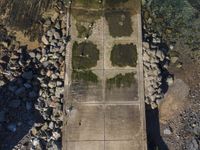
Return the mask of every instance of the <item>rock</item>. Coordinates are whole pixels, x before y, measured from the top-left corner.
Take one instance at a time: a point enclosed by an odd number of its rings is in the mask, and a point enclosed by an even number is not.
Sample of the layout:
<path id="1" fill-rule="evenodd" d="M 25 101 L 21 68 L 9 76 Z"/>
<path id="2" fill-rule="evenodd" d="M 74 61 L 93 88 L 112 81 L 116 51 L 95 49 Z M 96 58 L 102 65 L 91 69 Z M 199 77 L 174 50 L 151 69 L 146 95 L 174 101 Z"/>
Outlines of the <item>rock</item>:
<path id="1" fill-rule="evenodd" d="M 12 123 L 8 125 L 7 128 L 8 130 L 12 132 L 16 132 L 17 128 L 17 125 L 14 123 Z"/>
<path id="2" fill-rule="evenodd" d="M 49 124 L 49 128 L 52 129 L 54 128 L 54 123 L 51 121 Z"/>
<path id="3" fill-rule="evenodd" d="M 29 72 L 24 72 L 22 75 L 23 78 L 27 80 L 31 80 L 33 77 L 33 72 L 31 71 L 27 71 Z"/>
<path id="4" fill-rule="evenodd" d="M 60 22 L 58 22 L 55 24 L 55 28 L 59 30 L 61 29 L 61 25 Z"/>
<path id="5" fill-rule="evenodd" d="M 37 135 L 38 131 L 34 126 L 31 130 L 32 135 L 35 136 Z"/>
<path id="6" fill-rule="evenodd" d="M 61 81 L 57 81 L 56 83 L 57 87 L 61 87 L 63 84 L 63 82 Z"/>
<path id="7" fill-rule="evenodd" d="M 175 66 L 178 68 L 182 68 L 182 63 L 180 62 Z"/>
<path id="8" fill-rule="evenodd" d="M 56 140 L 60 138 L 61 137 L 60 133 L 56 132 L 53 132 L 52 134 L 54 139 Z"/>
<path id="9" fill-rule="evenodd" d="M 5 111 L 0 111 L 0 122 L 4 122 L 5 120 Z"/>
<path id="10" fill-rule="evenodd" d="M 26 104 L 26 108 L 27 110 L 31 110 L 32 108 L 32 103 L 27 101 Z"/>
<path id="11" fill-rule="evenodd" d="M 35 56 L 35 52 L 30 52 L 29 54 L 31 58 L 35 58 L 36 54 Z"/>
<path id="12" fill-rule="evenodd" d="M 13 99 L 15 100 L 11 100 L 9 103 L 9 107 L 14 108 L 18 108 L 20 106 L 21 102 L 19 99 Z"/>
<path id="13" fill-rule="evenodd" d="M 56 87 L 55 96 L 58 98 L 60 98 L 61 94 L 65 93 L 64 92 L 64 88 L 62 87 Z"/>
<path id="14" fill-rule="evenodd" d="M 51 24 L 51 20 L 50 19 L 46 19 L 45 24 L 44 22 L 44 26 L 49 27 Z"/>
<path id="15" fill-rule="evenodd" d="M 57 87 L 56 86 L 56 82 L 51 81 L 48 83 L 48 87 L 53 88 Z"/>
<path id="16" fill-rule="evenodd" d="M 52 37 L 53 35 L 52 31 L 50 30 L 47 31 L 47 36 Z"/>
<path id="17" fill-rule="evenodd" d="M 58 32 L 54 32 L 54 38 L 56 39 L 60 39 L 61 37 L 60 33 Z"/>
<path id="18" fill-rule="evenodd" d="M 3 80 L 0 80 L 0 86 L 3 86 L 5 83 Z"/>
<path id="19" fill-rule="evenodd" d="M 59 17 L 59 13 L 58 12 L 54 12 L 54 14 L 51 18 L 52 22 L 54 23 L 57 19 Z"/>
<path id="20" fill-rule="evenodd" d="M 37 147 L 41 144 L 40 143 L 39 139 L 36 138 L 35 137 L 32 141 L 33 146 Z"/>
<path id="21" fill-rule="evenodd" d="M 161 50 L 157 50 L 156 52 L 156 56 L 161 60 L 159 61 L 163 61 L 165 59 L 165 55 L 164 54 Z"/>
<path id="22" fill-rule="evenodd" d="M 18 97 L 19 96 L 23 94 L 24 94 L 25 90 L 26 91 L 25 87 L 22 87 L 18 89 L 15 91 L 15 93 Z"/>
<path id="23" fill-rule="evenodd" d="M 172 133 L 172 131 L 170 127 L 166 128 L 165 128 L 163 132 L 165 135 L 171 135 Z"/>
<path id="24" fill-rule="evenodd" d="M 171 57 L 171 61 L 173 64 L 176 63 L 179 58 L 175 56 L 173 57 Z"/>
<path id="25" fill-rule="evenodd" d="M 168 85 L 169 86 L 173 84 L 174 80 L 172 76 L 168 76 L 166 81 Z"/>
<path id="26" fill-rule="evenodd" d="M 36 57 L 39 61 L 42 57 L 43 56 L 39 53 L 38 54 L 37 52 Z"/>
<path id="27" fill-rule="evenodd" d="M 192 138 L 192 140 L 189 146 L 189 150 L 199 150 L 199 148 L 200 148 L 198 143 L 196 139 L 194 138 Z"/>
<path id="28" fill-rule="evenodd" d="M 24 87 L 27 87 L 25 88 L 29 89 L 33 86 L 32 85 L 28 83 L 24 83 Z"/>
<path id="29" fill-rule="evenodd" d="M 49 43 L 49 42 L 46 37 L 47 36 L 43 35 L 41 41 L 42 39 L 42 42 L 46 45 L 50 44 Z"/>

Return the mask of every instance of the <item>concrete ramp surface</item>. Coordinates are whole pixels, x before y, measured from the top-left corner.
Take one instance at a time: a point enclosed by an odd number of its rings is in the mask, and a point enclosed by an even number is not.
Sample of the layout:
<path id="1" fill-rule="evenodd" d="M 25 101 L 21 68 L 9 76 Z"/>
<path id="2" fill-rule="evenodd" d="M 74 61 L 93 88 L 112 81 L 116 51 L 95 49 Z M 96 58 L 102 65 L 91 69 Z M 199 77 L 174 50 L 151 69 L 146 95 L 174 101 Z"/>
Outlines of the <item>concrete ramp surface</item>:
<path id="1" fill-rule="evenodd" d="M 71 40 L 68 45 L 66 61 L 65 96 L 65 104 L 64 108 L 65 114 L 63 130 L 63 150 L 146 150 L 145 118 L 144 107 L 143 71 L 142 52 L 141 22 L 140 5 L 140 0 L 120 0 L 116 1 L 112 0 L 96 1 L 91 2 L 79 0 L 74 0 L 68 8 L 70 13 L 69 19 Z"/>

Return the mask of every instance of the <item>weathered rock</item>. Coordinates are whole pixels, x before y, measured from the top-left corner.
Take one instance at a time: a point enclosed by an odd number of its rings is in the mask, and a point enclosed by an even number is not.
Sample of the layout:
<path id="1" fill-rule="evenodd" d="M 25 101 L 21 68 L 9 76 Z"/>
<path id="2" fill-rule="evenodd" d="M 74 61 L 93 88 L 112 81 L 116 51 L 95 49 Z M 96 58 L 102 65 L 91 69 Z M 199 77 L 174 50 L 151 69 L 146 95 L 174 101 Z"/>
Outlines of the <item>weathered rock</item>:
<path id="1" fill-rule="evenodd" d="M 24 72 L 22 75 L 23 78 L 27 80 L 31 80 L 33 77 L 33 72 L 31 71 L 27 71 L 29 72 Z"/>
<path id="2" fill-rule="evenodd" d="M 54 38 L 56 39 L 60 39 L 61 37 L 60 33 L 58 32 L 54 32 Z"/>
<path id="3" fill-rule="evenodd" d="M 4 122 L 5 120 L 5 111 L 0 111 L 0 122 Z"/>
<path id="4" fill-rule="evenodd" d="M 170 127 L 168 127 L 164 129 L 163 133 L 166 135 L 171 135 L 172 133 L 172 131 Z"/>
<path id="5" fill-rule="evenodd" d="M 176 63 L 177 62 L 179 58 L 175 56 L 173 57 L 171 57 L 171 61 L 172 63 Z"/>
<path id="6" fill-rule="evenodd" d="M 20 88 L 15 91 L 15 94 L 19 96 L 20 95 L 22 94 L 27 90 L 23 87 Z"/>
<path id="7" fill-rule="evenodd" d="M 42 39 L 42 42 L 46 45 L 50 44 L 49 43 L 49 42 L 46 36 L 44 35 L 43 34 L 41 41 Z"/>
<path id="8" fill-rule="evenodd" d="M 9 103 L 9 107 L 14 108 L 18 108 L 20 106 L 21 102 L 19 99 L 13 99 L 15 100 L 11 100 Z"/>
<path id="9" fill-rule="evenodd" d="M 166 81 L 169 86 L 173 84 L 174 80 L 172 76 L 168 76 L 167 80 Z"/>
<path id="10" fill-rule="evenodd" d="M 7 128 L 8 130 L 12 132 L 16 132 L 17 128 L 17 125 L 14 123 L 12 123 L 8 125 Z"/>

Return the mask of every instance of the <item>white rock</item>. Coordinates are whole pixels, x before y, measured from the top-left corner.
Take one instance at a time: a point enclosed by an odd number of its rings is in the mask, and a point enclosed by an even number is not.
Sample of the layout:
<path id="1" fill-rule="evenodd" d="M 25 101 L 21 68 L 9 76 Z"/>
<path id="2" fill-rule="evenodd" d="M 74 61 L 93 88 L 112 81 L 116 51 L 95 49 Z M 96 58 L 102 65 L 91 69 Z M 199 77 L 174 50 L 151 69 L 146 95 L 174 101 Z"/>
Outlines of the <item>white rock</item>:
<path id="1" fill-rule="evenodd" d="M 50 44 L 49 43 L 49 42 L 44 34 L 42 37 L 42 42 L 46 45 Z"/>

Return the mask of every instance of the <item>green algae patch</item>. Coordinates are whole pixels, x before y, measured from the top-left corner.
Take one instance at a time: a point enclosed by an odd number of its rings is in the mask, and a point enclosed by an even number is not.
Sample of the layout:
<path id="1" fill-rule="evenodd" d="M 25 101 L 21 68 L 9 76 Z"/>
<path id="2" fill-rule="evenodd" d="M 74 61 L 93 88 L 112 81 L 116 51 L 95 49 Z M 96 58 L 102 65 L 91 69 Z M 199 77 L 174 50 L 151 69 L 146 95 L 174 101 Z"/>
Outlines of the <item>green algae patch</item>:
<path id="1" fill-rule="evenodd" d="M 119 74 L 112 78 L 106 80 L 106 85 L 108 89 L 110 89 L 114 87 L 120 88 L 123 87 L 131 87 L 132 84 L 136 83 L 136 81 L 134 75 L 136 74 L 132 73 L 127 73 L 123 75 L 121 74 Z"/>
<path id="2" fill-rule="evenodd" d="M 137 64 L 137 51 L 136 44 L 135 46 L 132 42 L 131 44 L 127 44 L 123 45 L 123 44 L 114 45 L 112 50 L 111 53 L 110 59 L 111 61 L 113 66 L 117 66 L 122 67 L 128 66 L 135 67 Z"/>
<path id="3" fill-rule="evenodd" d="M 78 70 L 73 70 L 72 75 L 72 79 L 75 80 L 88 82 L 97 83 L 98 82 L 98 78 L 96 74 L 95 74 L 90 70 L 82 70 L 76 71 Z"/>
<path id="4" fill-rule="evenodd" d="M 108 23 L 110 35 L 113 37 L 118 37 L 129 36 L 133 33 L 131 17 L 131 13 L 128 11 L 120 10 L 118 11 L 109 11 L 105 12 L 105 17 Z"/>
<path id="5" fill-rule="evenodd" d="M 88 42 L 84 41 L 86 42 L 79 43 L 75 41 L 73 45 L 72 52 L 72 68 L 75 69 L 88 69 L 96 66 L 99 59 L 99 50 L 97 49 L 97 45 L 96 45 L 89 41 Z"/>

